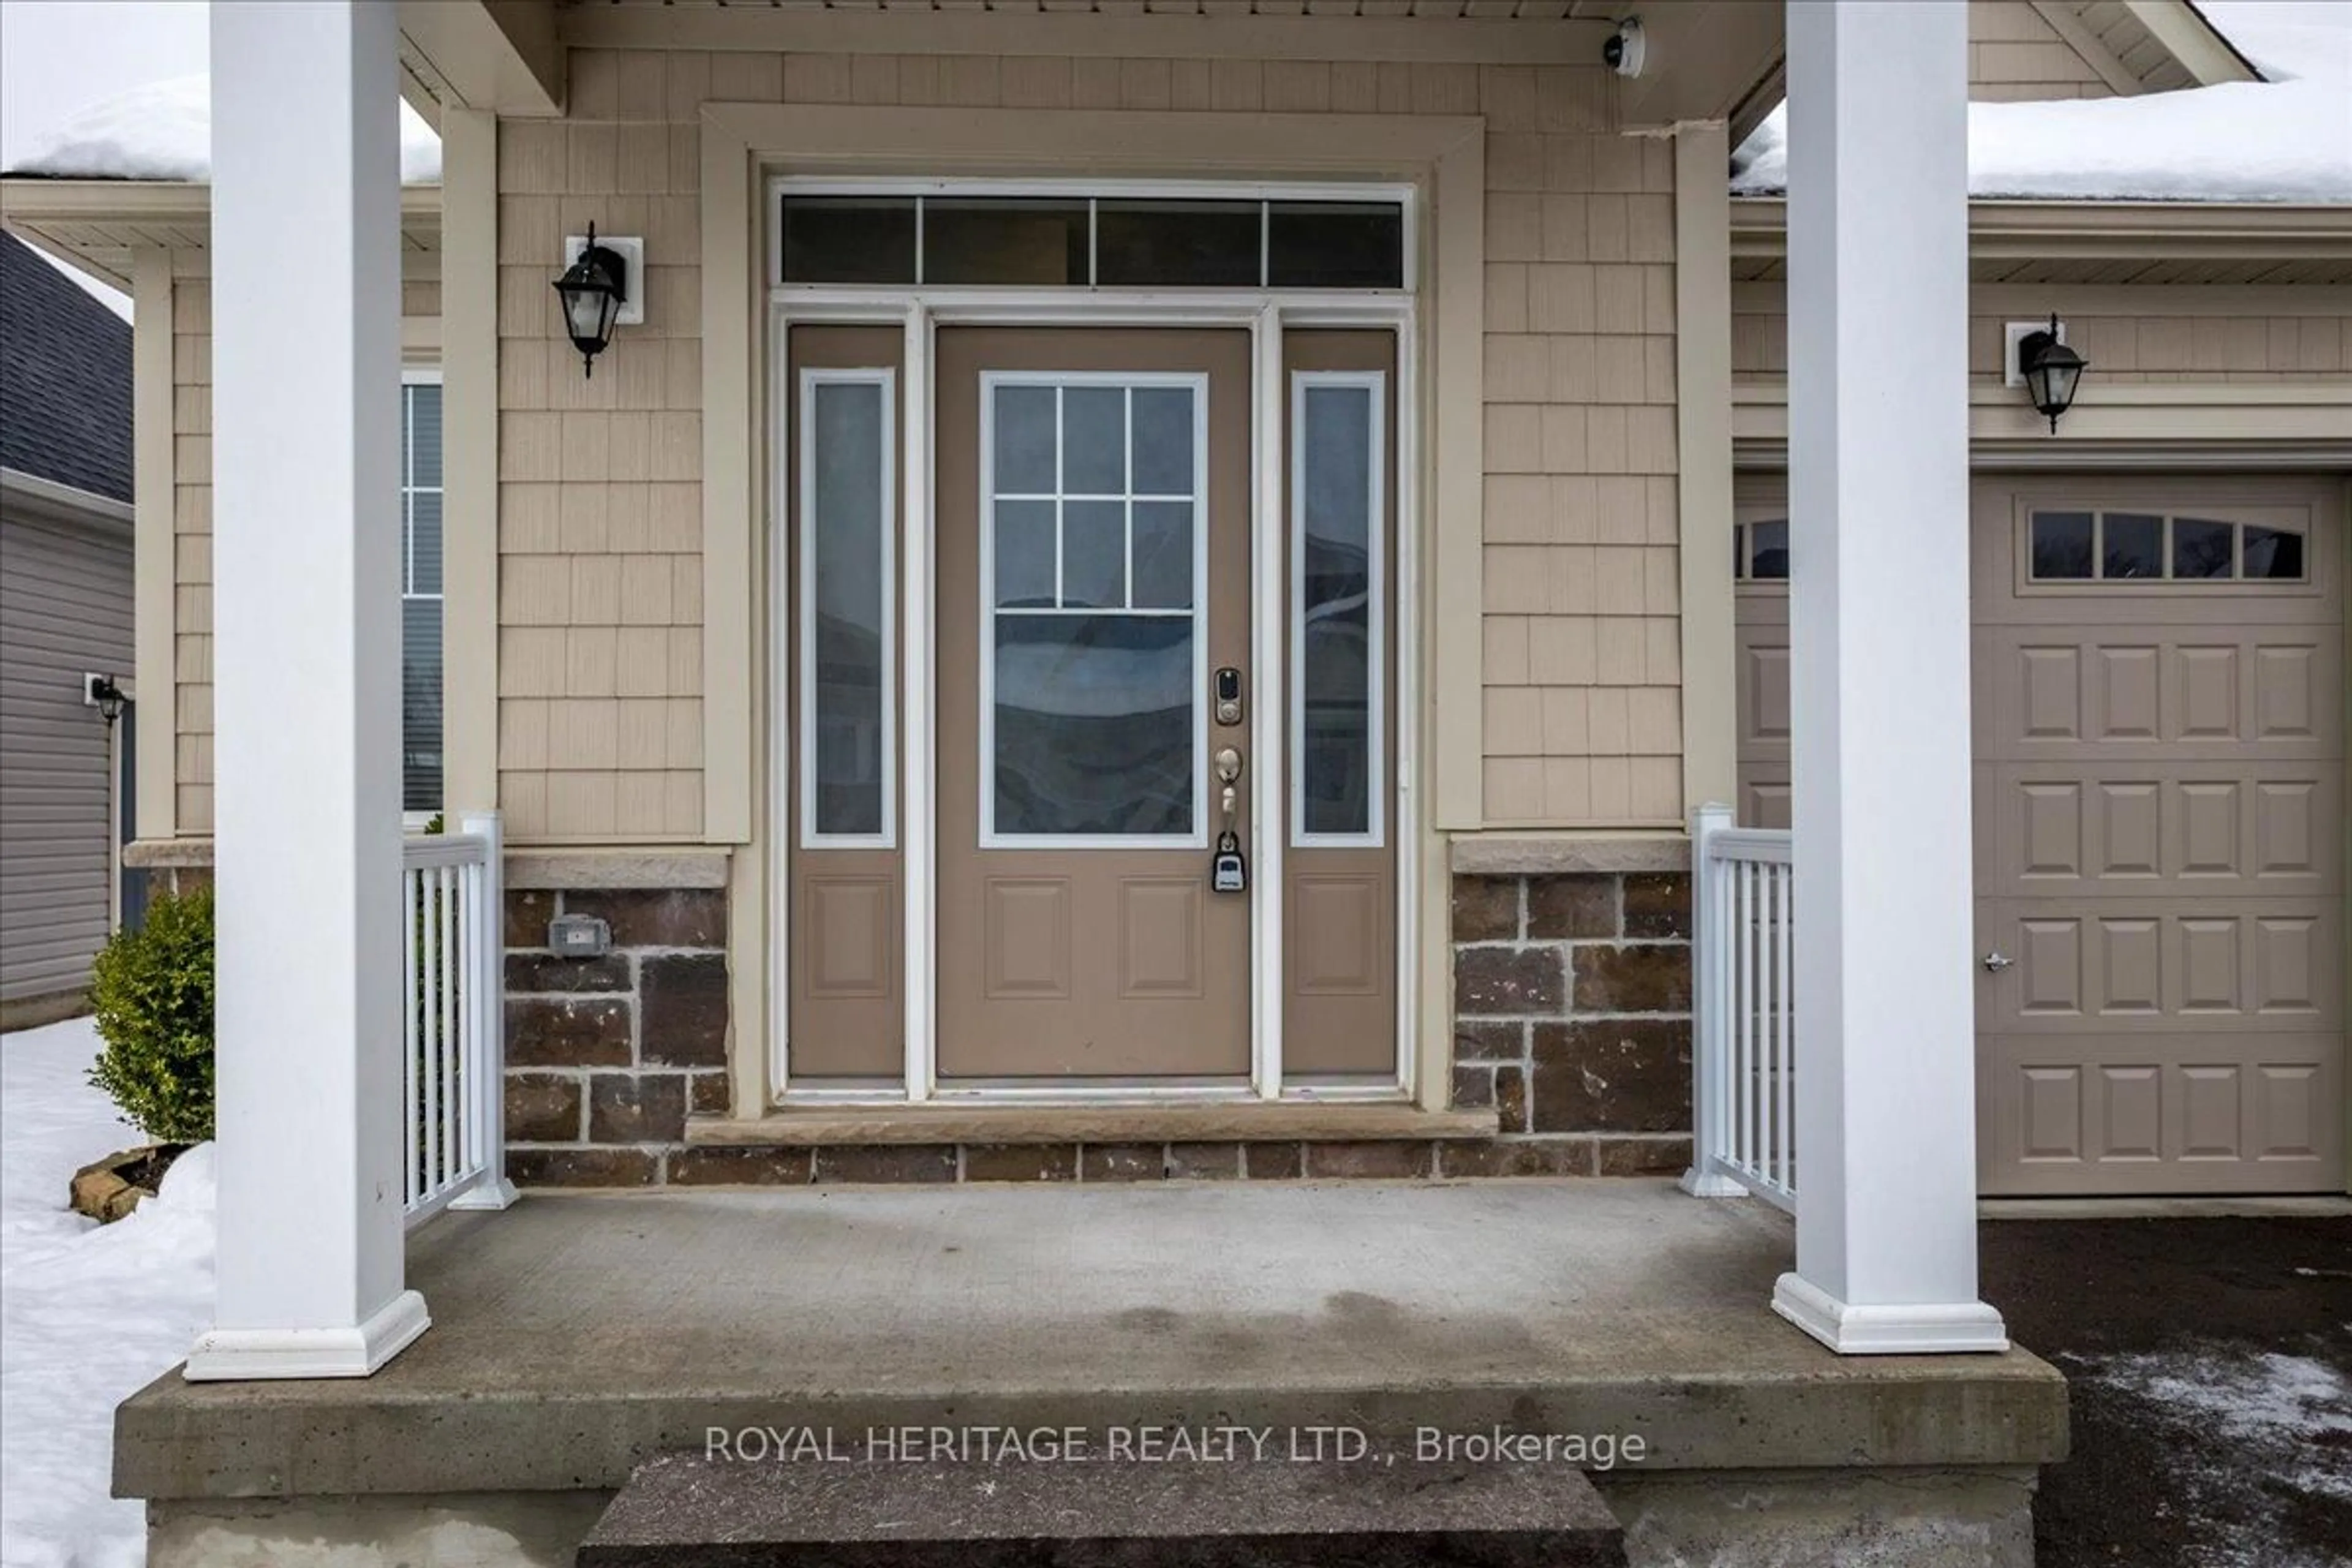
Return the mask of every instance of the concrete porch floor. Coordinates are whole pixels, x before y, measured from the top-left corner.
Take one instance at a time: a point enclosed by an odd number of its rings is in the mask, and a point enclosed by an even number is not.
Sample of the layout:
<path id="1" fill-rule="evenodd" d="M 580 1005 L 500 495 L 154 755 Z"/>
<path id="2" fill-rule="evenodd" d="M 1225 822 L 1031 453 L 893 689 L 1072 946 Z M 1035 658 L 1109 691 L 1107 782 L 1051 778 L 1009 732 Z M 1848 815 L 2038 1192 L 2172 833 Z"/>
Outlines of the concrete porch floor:
<path id="1" fill-rule="evenodd" d="M 121 1405 L 115 1432 L 117 1494 L 163 1500 L 611 1489 L 653 1453 L 702 1447 L 707 1426 L 827 1425 L 852 1439 L 871 1425 L 1349 1424 L 1401 1443 L 1416 1427 L 1643 1436 L 1648 1469 L 2036 1466 L 2065 1453 L 2066 1391 L 2057 1373 L 2032 1354 L 1840 1359 L 1778 1319 L 1767 1303 L 1793 1244 L 1789 1222 L 1758 1202 L 1690 1200 L 1662 1182 L 1612 1180 L 1453 1184 L 883 1188 L 530 1196 L 505 1214 L 446 1215 L 412 1237 L 409 1273 L 434 1317 L 428 1334 L 372 1380 L 189 1384 L 171 1372 Z"/>

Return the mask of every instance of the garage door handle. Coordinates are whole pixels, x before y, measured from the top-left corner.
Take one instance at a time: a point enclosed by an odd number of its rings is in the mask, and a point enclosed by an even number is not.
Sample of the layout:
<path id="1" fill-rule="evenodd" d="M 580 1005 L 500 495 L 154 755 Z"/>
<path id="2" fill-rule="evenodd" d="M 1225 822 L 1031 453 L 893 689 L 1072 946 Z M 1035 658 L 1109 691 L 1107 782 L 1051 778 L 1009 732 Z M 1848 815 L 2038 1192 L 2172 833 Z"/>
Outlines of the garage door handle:
<path id="1" fill-rule="evenodd" d="M 2015 961 L 2000 952 L 1997 949 L 1987 952 L 1981 961 L 1983 967 L 1989 972 L 1998 973 L 2013 966 Z"/>

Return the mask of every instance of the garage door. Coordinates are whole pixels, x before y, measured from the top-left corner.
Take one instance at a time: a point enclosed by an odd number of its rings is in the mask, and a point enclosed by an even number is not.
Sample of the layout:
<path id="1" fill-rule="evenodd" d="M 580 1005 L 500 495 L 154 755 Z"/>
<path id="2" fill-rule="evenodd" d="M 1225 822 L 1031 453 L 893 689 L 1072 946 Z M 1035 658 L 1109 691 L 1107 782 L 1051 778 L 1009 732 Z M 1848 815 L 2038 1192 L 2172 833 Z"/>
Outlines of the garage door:
<path id="1" fill-rule="evenodd" d="M 2126 1194 L 2341 1191 L 2345 1183 L 2345 646 L 2342 490 L 2327 485 L 2273 480 L 2093 479 L 1977 481 L 1973 559 L 1977 929 L 1983 970 L 1978 998 L 1980 1185 L 1989 1194 Z M 1741 806 L 1758 821 L 1786 821 L 1785 603 L 1771 592 L 1773 507 L 1752 497 L 1741 526 Z"/>

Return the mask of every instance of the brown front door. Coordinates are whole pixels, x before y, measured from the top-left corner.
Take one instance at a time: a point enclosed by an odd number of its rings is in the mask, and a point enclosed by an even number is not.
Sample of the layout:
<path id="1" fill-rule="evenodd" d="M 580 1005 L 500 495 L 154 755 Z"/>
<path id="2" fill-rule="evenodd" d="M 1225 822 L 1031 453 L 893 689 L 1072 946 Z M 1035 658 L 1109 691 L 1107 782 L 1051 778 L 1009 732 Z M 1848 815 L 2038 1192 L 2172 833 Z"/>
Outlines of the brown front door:
<path id="1" fill-rule="evenodd" d="M 1245 1079 L 1251 1068 L 1249 895 L 1213 890 L 1211 860 L 1226 816 L 1213 759 L 1228 747 L 1243 761 L 1231 824 L 1244 847 L 1250 843 L 1250 705 L 1280 697 L 1250 666 L 1251 349 L 1247 332 L 1210 330 L 947 328 L 938 333 L 936 433 L 938 951 L 937 1063 L 941 1079 Z M 1212 689 L 1221 669 L 1237 671 L 1243 703 L 1234 723 L 1222 723 Z"/>

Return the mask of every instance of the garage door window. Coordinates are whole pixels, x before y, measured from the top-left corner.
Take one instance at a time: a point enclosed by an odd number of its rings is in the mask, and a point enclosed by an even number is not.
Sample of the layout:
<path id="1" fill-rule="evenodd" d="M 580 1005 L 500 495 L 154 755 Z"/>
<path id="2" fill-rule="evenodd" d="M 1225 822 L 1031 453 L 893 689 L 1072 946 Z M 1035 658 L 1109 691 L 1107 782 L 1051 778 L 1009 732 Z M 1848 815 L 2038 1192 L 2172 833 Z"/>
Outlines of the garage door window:
<path id="1" fill-rule="evenodd" d="M 2030 517 L 2030 579 L 2036 583 L 2191 584 L 2207 588 L 2217 583 L 2303 583 L 2308 581 L 2305 537 L 2297 531 L 2184 515 L 2159 515 L 2140 511 L 2034 510 Z"/>

